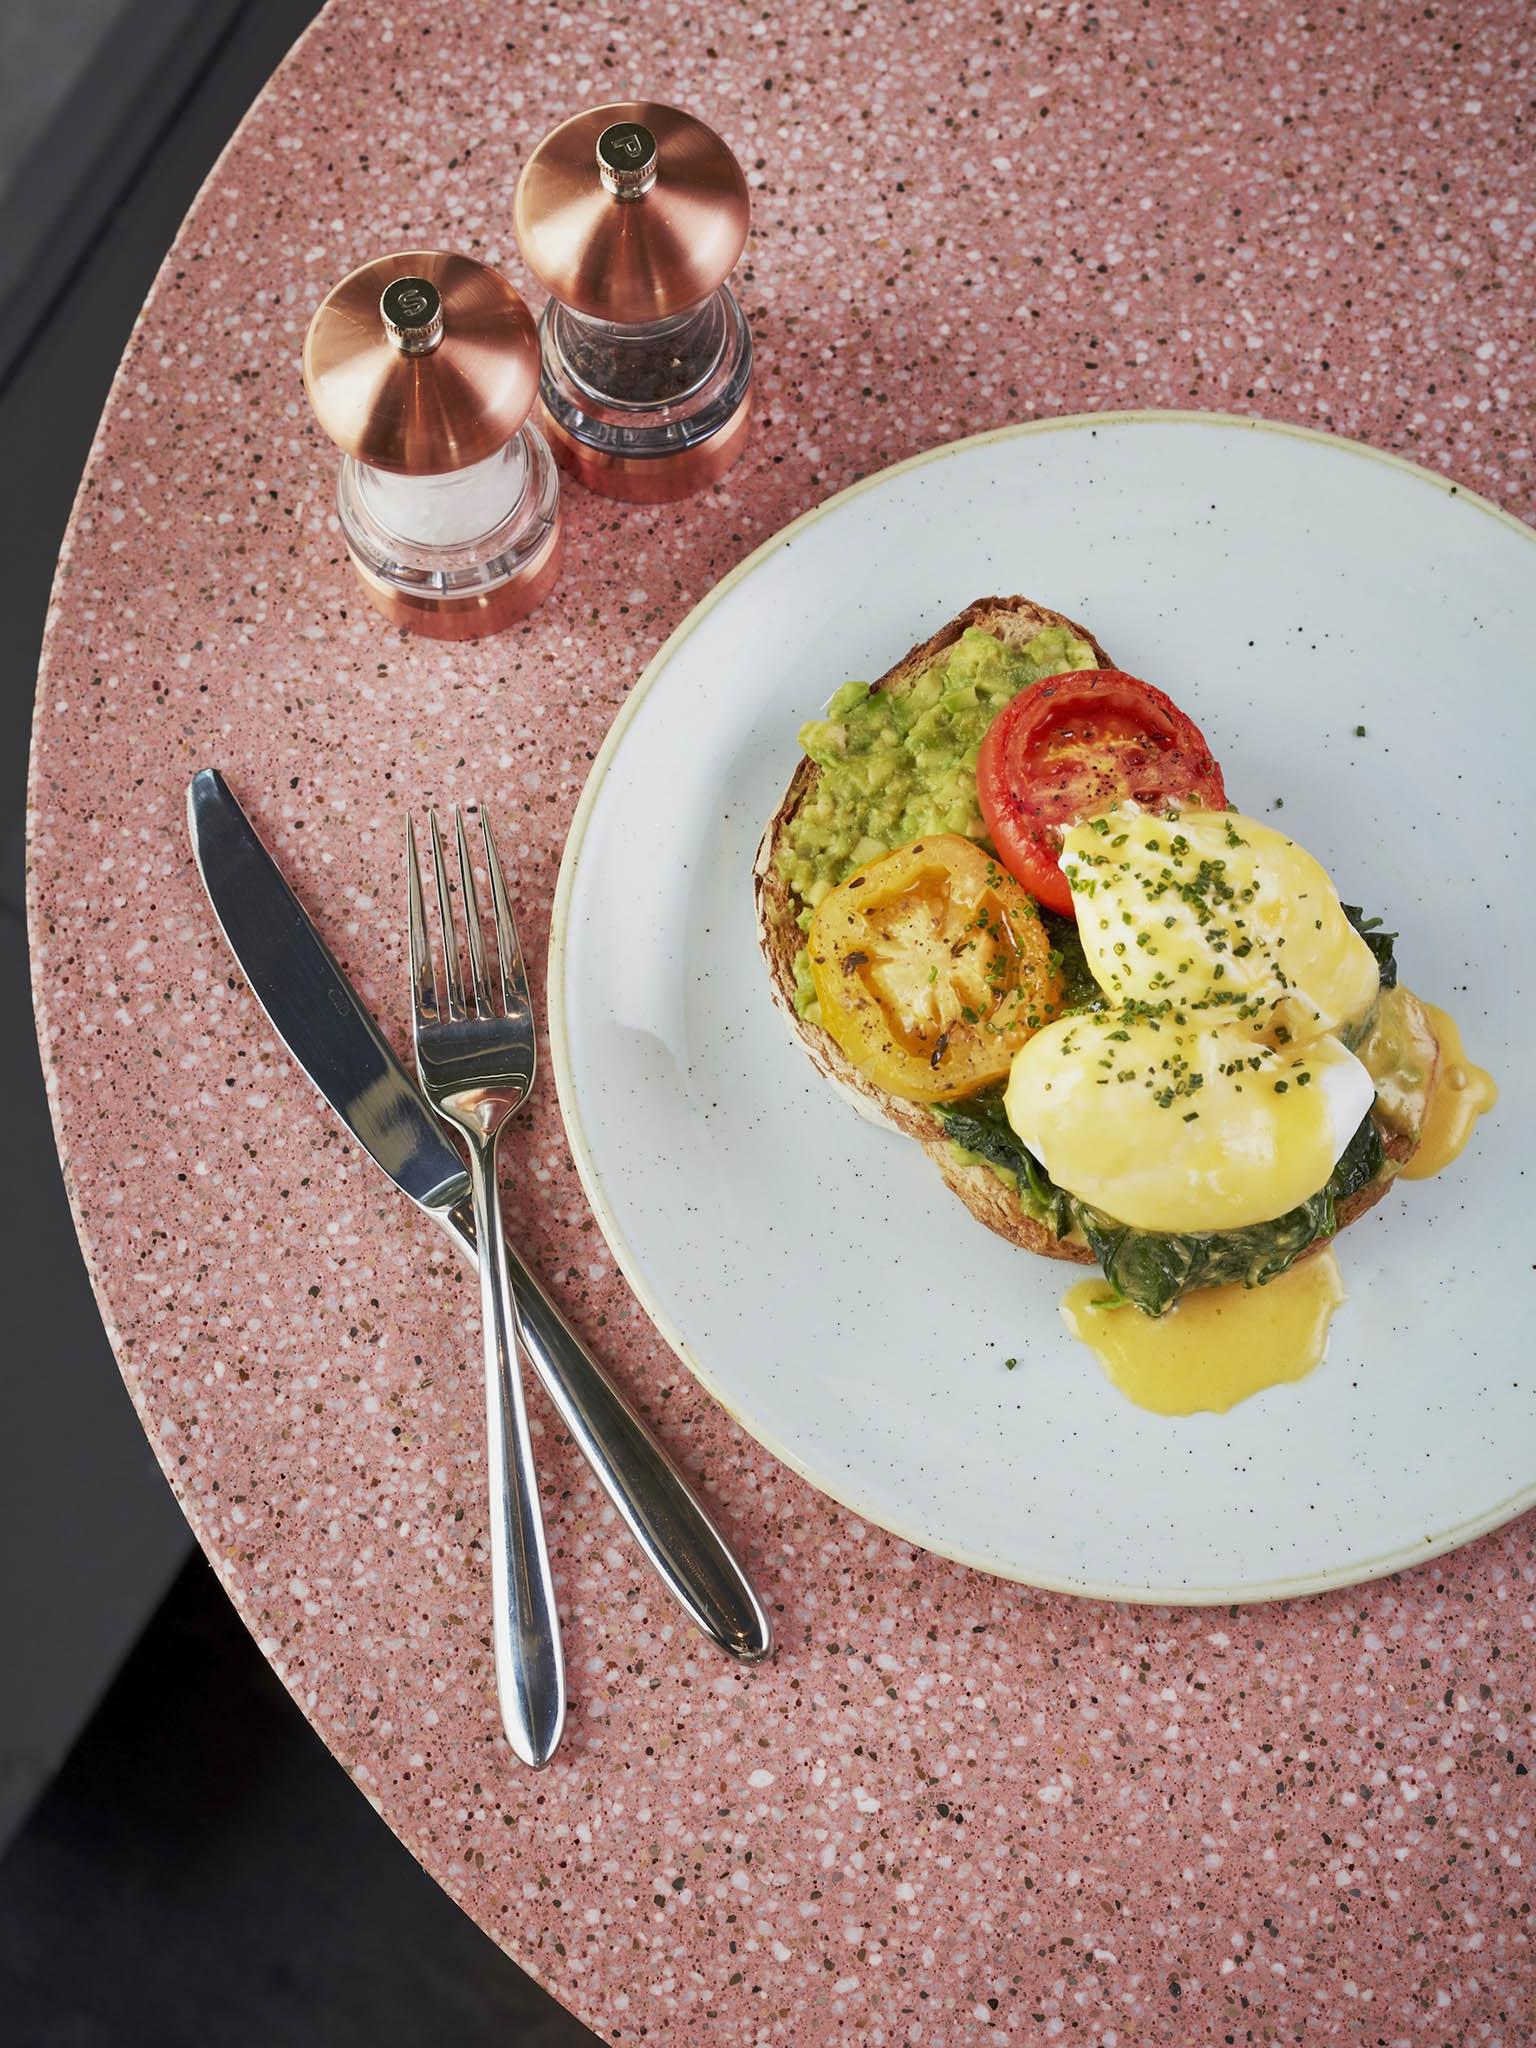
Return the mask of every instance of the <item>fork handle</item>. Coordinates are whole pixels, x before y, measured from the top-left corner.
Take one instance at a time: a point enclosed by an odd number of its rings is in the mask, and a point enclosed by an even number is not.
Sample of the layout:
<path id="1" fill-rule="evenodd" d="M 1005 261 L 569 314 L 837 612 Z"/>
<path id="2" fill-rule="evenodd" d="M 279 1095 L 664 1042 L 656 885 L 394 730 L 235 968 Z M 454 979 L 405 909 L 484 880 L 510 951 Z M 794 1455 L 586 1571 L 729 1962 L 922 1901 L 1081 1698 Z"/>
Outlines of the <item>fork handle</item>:
<path id="1" fill-rule="evenodd" d="M 738 1660 L 749 1662 L 765 1656 L 773 1643 L 770 1623 L 746 1574 L 710 1517 L 651 1430 L 587 1350 L 535 1276 L 508 1246 L 506 1252 L 525 1350 L 571 1436 L 667 1590 L 701 1631 Z M 436 1214 L 464 1253 L 477 1260 L 475 1219 L 469 1202 Z"/>
<path id="2" fill-rule="evenodd" d="M 534 1769 L 551 1760 L 563 1730 L 566 1702 L 560 1632 L 516 1345 L 518 1318 L 497 1196 L 496 1136 L 469 1138 L 472 1208 L 478 1242 L 487 1394 L 487 1462 L 489 1486 L 495 1667 L 504 1729 L 515 1754 Z"/>

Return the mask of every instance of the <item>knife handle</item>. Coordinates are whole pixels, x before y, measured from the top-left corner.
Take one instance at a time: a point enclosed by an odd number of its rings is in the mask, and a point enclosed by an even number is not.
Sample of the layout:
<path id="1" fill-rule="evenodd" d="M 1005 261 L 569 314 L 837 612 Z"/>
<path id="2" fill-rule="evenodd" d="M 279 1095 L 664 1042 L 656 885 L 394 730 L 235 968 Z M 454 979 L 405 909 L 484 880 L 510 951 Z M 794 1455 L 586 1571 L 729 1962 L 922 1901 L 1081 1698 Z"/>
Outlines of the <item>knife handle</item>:
<path id="1" fill-rule="evenodd" d="M 650 1429 L 594 1359 L 535 1277 L 509 1245 L 507 1251 L 522 1338 L 532 1365 L 582 1454 L 672 1596 L 705 1634 L 740 1661 L 754 1661 L 766 1655 L 772 1644 L 771 1626 L 746 1574 L 706 1511 Z M 471 1205 L 468 1199 L 438 1216 L 463 1251 L 478 1263 Z"/>

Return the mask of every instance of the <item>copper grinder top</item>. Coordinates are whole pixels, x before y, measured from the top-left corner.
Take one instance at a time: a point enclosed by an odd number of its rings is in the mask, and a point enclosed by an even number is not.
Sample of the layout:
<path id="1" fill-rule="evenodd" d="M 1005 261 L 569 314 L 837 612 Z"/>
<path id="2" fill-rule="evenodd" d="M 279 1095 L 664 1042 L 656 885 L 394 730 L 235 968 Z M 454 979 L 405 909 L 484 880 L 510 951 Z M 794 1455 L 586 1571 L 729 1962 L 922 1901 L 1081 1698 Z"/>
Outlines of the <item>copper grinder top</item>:
<path id="1" fill-rule="evenodd" d="M 624 325 L 659 319 L 700 303 L 719 287 L 734 268 L 745 244 L 750 212 L 746 179 L 733 153 L 711 128 L 684 112 L 650 101 L 624 101 L 582 112 L 555 129 L 536 148 L 520 175 L 515 202 L 515 230 L 525 262 L 553 297 L 580 313 Z"/>
<path id="2" fill-rule="evenodd" d="M 371 467 L 396 473 L 430 475 L 461 469 L 498 451 L 525 423 L 537 395 L 540 355 L 535 323 L 522 297 L 503 276 L 469 256 L 411 249 L 366 263 L 340 282 L 319 306 L 308 328 L 303 353 L 304 384 L 320 425 L 336 446 Z"/>

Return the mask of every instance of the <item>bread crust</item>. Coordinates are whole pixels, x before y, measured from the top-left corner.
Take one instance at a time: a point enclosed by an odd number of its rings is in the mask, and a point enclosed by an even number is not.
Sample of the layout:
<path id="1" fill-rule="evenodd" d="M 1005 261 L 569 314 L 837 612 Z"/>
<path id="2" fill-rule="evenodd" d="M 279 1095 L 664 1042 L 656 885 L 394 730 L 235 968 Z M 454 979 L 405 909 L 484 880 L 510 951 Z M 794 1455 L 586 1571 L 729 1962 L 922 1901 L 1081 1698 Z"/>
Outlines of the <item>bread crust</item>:
<path id="1" fill-rule="evenodd" d="M 1087 1246 L 1058 1238 L 1024 1209 L 1015 1190 L 986 1165 L 959 1161 L 941 1120 L 928 1108 L 887 1095 L 859 1072 L 828 1032 L 797 1013 L 795 961 L 803 943 L 794 896 L 779 871 L 777 854 L 791 823 L 815 786 L 820 767 L 803 757 L 761 838 L 753 875 L 758 940 L 767 964 L 774 1001 L 815 1068 L 868 1120 L 890 1126 L 921 1144 L 950 1188 L 984 1226 L 1022 1248 L 1046 1257 L 1086 1265 L 1097 1263 Z M 967 630 L 977 627 L 1014 646 L 1023 645 L 1045 627 L 1062 627 L 1091 644 L 1099 667 L 1116 665 L 1087 627 L 1023 596 L 979 598 L 927 640 L 913 648 L 871 687 L 879 691 L 906 688 Z M 1414 1150 L 1414 1140 L 1383 1128 L 1391 1172 L 1379 1176 L 1339 1207 L 1339 1229 L 1345 1228 L 1379 1201 Z"/>

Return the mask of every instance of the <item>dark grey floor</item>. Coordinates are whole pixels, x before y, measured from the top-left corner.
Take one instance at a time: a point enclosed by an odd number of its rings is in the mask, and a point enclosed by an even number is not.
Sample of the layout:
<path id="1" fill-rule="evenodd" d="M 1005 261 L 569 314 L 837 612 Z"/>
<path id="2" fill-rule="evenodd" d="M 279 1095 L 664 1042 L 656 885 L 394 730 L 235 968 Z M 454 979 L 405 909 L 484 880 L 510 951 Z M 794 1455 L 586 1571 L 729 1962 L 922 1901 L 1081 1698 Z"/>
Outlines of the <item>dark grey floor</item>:
<path id="1" fill-rule="evenodd" d="M 32 164 L 57 112 L 76 91 L 96 51 L 106 43 L 133 0 L 47 0 L 47 6 L 28 0 L 13 0 L 0 11 L 0 190 L 6 189 Z"/>
<path id="2" fill-rule="evenodd" d="M 0 608 L 0 1071 L 6 1075 L 6 1141 L 0 1173 L 0 1342 L 8 1439 L 26 1454 L 9 1458 L 0 1500 L 0 1608 L 27 1654 L 12 1661 L 0 1698 L 0 1849 L 63 1756 L 190 1548 L 190 1537 L 157 1472 L 112 1363 L 73 1237 L 38 1071 L 27 982 L 23 897 L 25 773 L 34 682 L 55 557 L 88 448 L 125 339 L 184 210 L 245 107 L 317 8 L 313 0 L 0 0 L 0 305 L 0 440 L 8 486 L 0 495 L 0 559 L 6 563 L 5 603 Z"/>
<path id="3" fill-rule="evenodd" d="M 19 2048 L 434 2048 L 577 2048 L 596 2039 L 518 1971 L 413 1862 L 298 1716 L 200 1556 L 189 1564 L 0 1870 L 0 2039 Z"/>
<path id="4" fill-rule="evenodd" d="M 59 1176 L 33 1039 L 23 924 L 24 788 L 32 693 L 54 559 L 103 400 L 138 307 L 200 181 L 266 77 L 317 8 L 317 0 L 0 0 L 0 302 L 0 439 L 8 487 L 0 496 L 0 558 L 7 570 L 0 624 L 0 1057 L 8 1110 L 0 1172 L 0 1345 L 8 1453 L 0 1502 L 0 1604 L 6 1639 L 0 1722 L 0 2038 L 8 2048 L 90 2048 L 99 2043 L 202 2047 L 406 2048 L 439 2042 L 573 2044 L 592 2039 L 522 1976 L 424 1876 L 333 1763 L 282 1692 L 191 1544 L 123 1391 L 88 1288 Z"/>

